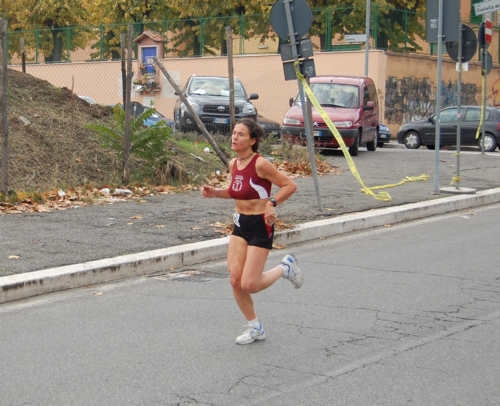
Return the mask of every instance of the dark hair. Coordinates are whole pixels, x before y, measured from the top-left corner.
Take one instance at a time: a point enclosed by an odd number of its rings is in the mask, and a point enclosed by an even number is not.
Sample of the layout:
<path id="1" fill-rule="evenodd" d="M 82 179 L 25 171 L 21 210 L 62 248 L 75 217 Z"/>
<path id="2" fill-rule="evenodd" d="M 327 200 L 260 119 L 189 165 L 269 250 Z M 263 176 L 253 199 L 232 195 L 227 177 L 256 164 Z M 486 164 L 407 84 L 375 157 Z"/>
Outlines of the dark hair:
<path id="1" fill-rule="evenodd" d="M 256 139 L 256 142 L 252 146 L 253 152 L 258 152 L 259 148 L 259 144 L 263 139 L 265 134 L 263 129 L 254 119 L 245 118 L 238 120 L 236 124 L 242 124 L 246 126 L 249 130 L 250 138 Z"/>

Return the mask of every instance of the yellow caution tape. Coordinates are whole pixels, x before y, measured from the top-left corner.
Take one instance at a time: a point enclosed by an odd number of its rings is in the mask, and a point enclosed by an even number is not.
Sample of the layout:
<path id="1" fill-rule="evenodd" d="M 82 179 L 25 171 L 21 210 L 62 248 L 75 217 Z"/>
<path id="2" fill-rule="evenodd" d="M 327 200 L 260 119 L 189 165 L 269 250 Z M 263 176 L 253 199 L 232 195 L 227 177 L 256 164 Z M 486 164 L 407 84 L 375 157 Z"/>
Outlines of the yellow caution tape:
<path id="1" fill-rule="evenodd" d="M 348 149 L 345 144 L 342 137 L 331 120 L 325 112 L 320 104 L 298 68 L 298 60 L 294 65 L 297 77 L 301 82 L 306 93 L 313 106 L 314 106 L 321 116 L 334 136 L 340 147 L 348 164 L 350 170 L 353 175 L 358 181 L 362 187 L 361 191 L 373 197 L 378 200 L 391 201 L 392 199 L 388 192 L 384 192 L 374 193 L 373 190 L 398 186 L 407 182 L 416 181 L 427 180 L 429 176 L 427 175 L 421 175 L 417 177 L 407 177 L 402 181 L 396 184 L 372 187 L 369 188 L 365 186 L 350 154 Z"/>
<path id="2" fill-rule="evenodd" d="M 452 177 L 452 181 L 451 181 L 450 185 L 452 185 L 456 183 L 458 183 L 456 184 L 460 183 L 461 177 L 459 176 L 454 176 L 456 177 Z"/>
<path id="3" fill-rule="evenodd" d="M 397 183 L 393 184 L 389 184 L 381 186 L 376 186 L 367 188 L 367 189 L 372 190 L 382 189 L 387 188 L 399 186 L 404 184 L 408 182 L 419 181 L 424 181 L 428 180 L 429 176 L 430 175 L 423 174 L 422 175 L 414 177 L 406 177 L 401 181 Z"/>

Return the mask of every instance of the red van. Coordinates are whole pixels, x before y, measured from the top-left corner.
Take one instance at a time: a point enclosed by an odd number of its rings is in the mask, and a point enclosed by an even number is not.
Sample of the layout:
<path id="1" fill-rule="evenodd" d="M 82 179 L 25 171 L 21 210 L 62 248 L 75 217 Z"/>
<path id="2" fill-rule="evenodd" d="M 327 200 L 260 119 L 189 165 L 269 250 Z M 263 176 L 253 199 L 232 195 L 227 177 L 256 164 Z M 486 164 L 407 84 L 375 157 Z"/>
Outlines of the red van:
<path id="1" fill-rule="evenodd" d="M 343 76 L 318 76 L 310 79 L 310 86 L 316 97 L 342 137 L 352 156 L 357 156 L 359 146 L 366 146 L 368 151 L 375 151 L 377 144 L 377 138 L 379 123 L 379 103 L 376 88 L 373 80 L 367 77 Z M 281 127 L 282 138 L 303 145 L 307 143 L 304 130 L 304 117 L 300 97 L 298 96 L 294 99 L 290 99 L 290 107 L 283 120 Z M 312 115 L 315 147 L 323 149 L 340 148 L 338 143 L 317 110 L 313 106 Z"/>

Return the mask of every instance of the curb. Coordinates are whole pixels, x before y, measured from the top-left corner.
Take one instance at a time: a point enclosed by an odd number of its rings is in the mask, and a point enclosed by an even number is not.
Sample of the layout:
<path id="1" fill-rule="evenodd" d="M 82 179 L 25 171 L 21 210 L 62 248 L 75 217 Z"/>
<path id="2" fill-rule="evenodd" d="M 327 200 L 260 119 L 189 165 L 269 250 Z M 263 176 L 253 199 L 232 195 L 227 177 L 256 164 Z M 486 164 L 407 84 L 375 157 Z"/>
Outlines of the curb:
<path id="1" fill-rule="evenodd" d="M 113 281 L 136 276 L 143 276 L 166 271 L 172 268 L 178 268 L 225 258 L 229 237 L 222 238 L 128 255 L 14 275 L 0 277 L 0 304 L 39 295 Z M 345 215 L 330 219 L 320 220 L 299 225 L 293 229 L 276 233 L 275 242 L 281 245 L 289 245 L 356 231 L 423 218 L 431 216 L 500 202 L 500 188 L 478 192 L 473 195 L 458 195 L 405 205 Z"/>

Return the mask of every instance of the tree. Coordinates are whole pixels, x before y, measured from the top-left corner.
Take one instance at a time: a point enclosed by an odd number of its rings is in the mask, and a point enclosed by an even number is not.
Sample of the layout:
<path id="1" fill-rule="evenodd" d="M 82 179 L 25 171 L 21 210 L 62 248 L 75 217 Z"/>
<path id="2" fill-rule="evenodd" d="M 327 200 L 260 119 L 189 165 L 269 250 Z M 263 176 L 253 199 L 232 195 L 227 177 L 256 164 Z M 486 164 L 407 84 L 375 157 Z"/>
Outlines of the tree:
<path id="1" fill-rule="evenodd" d="M 81 0 L 18 0 L 11 5 L 11 13 L 13 20 L 11 25 L 12 29 L 19 31 L 24 30 L 37 30 L 38 40 L 41 49 L 43 49 L 46 61 L 61 61 L 65 56 L 69 58 L 69 55 L 65 54 L 65 50 L 73 50 L 85 47 L 90 34 L 85 28 L 78 30 L 68 31 L 71 27 L 82 26 L 86 24 L 88 14 L 85 8 L 81 7 Z M 27 42 L 27 48 L 34 48 L 34 43 Z"/>
<path id="2" fill-rule="evenodd" d="M 416 35 L 421 37 L 425 34 L 421 19 L 425 9 L 426 0 L 371 0 L 372 21 L 371 30 L 371 36 L 376 39 L 376 47 L 396 51 L 400 50 L 402 46 L 408 51 L 414 51 L 420 48 L 415 40 Z M 366 26 L 366 8 L 367 0 L 346 0 L 341 2 L 332 0 L 310 0 L 310 4 L 313 10 L 314 17 L 311 34 L 320 36 L 322 50 L 327 49 L 326 44 L 337 34 L 343 36 L 349 33 L 363 33 Z"/>
<path id="3" fill-rule="evenodd" d="M 145 172 L 149 171 L 153 168 L 158 168 L 165 164 L 167 158 L 171 153 L 168 149 L 167 142 L 170 138 L 172 130 L 163 123 L 158 122 L 149 127 L 144 127 L 144 121 L 156 112 L 152 107 L 144 111 L 136 118 L 130 120 L 130 155 L 139 158 L 143 163 L 142 167 Z M 86 126 L 97 133 L 100 143 L 103 148 L 114 150 L 118 153 L 121 162 L 124 162 L 125 151 L 124 150 L 125 122 L 125 112 L 121 105 L 116 105 L 113 109 L 113 115 L 115 122 L 113 127 L 105 126 L 101 124 L 93 124 Z"/>
<path id="4" fill-rule="evenodd" d="M 422 18 L 425 18 L 425 0 L 412 0 L 404 2 L 394 0 L 382 1 L 374 11 L 378 11 L 377 20 L 377 24 L 372 31 L 372 35 L 376 40 L 376 48 L 394 51 L 399 51 L 403 49 L 408 52 L 416 51 L 422 49 L 415 40 L 415 36 L 423 37 L 425 34 L 425 27 L 422 23 Z"/>
<path id="5" fill-rule="evenodd" d="M 11 30 L 29 30 L 22 34 L 33 37 L 26 42 L 28 48 L 34 48 L 35 38 L 44 51 L 47 60 L 59 61 L 68 56 L 65 52 L 86 46 L 90 39 L 101 39 L 93 46 L 99 51 L 93 54 L 92 58 L 119 58 L 119 37 L 129 24 L 134 24 L 134 35 L 138 36 L 146 29 L 170 33 L 167 49 L 182 55 L 227 54 L 225 27 L 230 25 L 234 34 L 244 39 L 259 37 L 261 42 L 277 38 L 270 26 L 270 11 L 274 3 L 260 0 L 86 0 L 18 0 L 14 1 L 0 0 L 0 12 L 10 16 Z M 422 16 L 425 11 L 426 0 L 371 0 L 373 17 L 372 32 L 376 47 L 396 51 L 404 47 L 407 52 L 419 49 L 415 36 L 423 36 Z M 313 10 L 313 23 L 309 35 L 321 37 L 321 50 L 328 50 L 333 37 L 340 34 L 341 40 L 346 33 L 363 32 L 366 21 L 366 0 L 307 0 Z M 16 38 L 11 36 L 8 41 L 14 44 Z M 94 29 L 88 28 L 91 24 L 96 25 Z M 35 34 L 33 30 L 40 30 Z"/>
<path id="6" fill-rule="evenodd" d="M 95 44 L 94 48 L 104 47 L 104 49 L 92 55 L 93 59 L 98 56 L 114 59 L 119 58 L 120 44 L 120 33 L 126 31 L 126 27 L 132 23 L 134 27 L 134 35 L 137 36 L 144 32 L 146 26 L 155 31 L 160 31 L 162 26 L 156 22 L 171 18 L 176 18 L 176 14 L 172 12 L 169 0 L 85 0 L 85 5 L 90 15 L 89 23 L 101 26 L 101 34 L 102 41 Z"/>
<path id="7" fill-rule="evenodd" d="M 253 0 L 248 1 L 234 0 L 220 0 L 216 1 L 194 0 L 187 2 L 183 0 L 171 0 L 171 7 L 181 20 L 172 22 L 170 29 L 177 33 L 172 39 L 170 50 L 178 51 L 182 55 L 198 55 L 215 54 L 215 50 L 221 50 L 224 55 L 227 51 L 225 36 L 225 26 L 231 26 L 234 34 L 239 35 L 243 38 L 249 38 L 260 34 L 263 42 L 270 34 L 269 12 L 272 5 L 261 1 Z"/>

